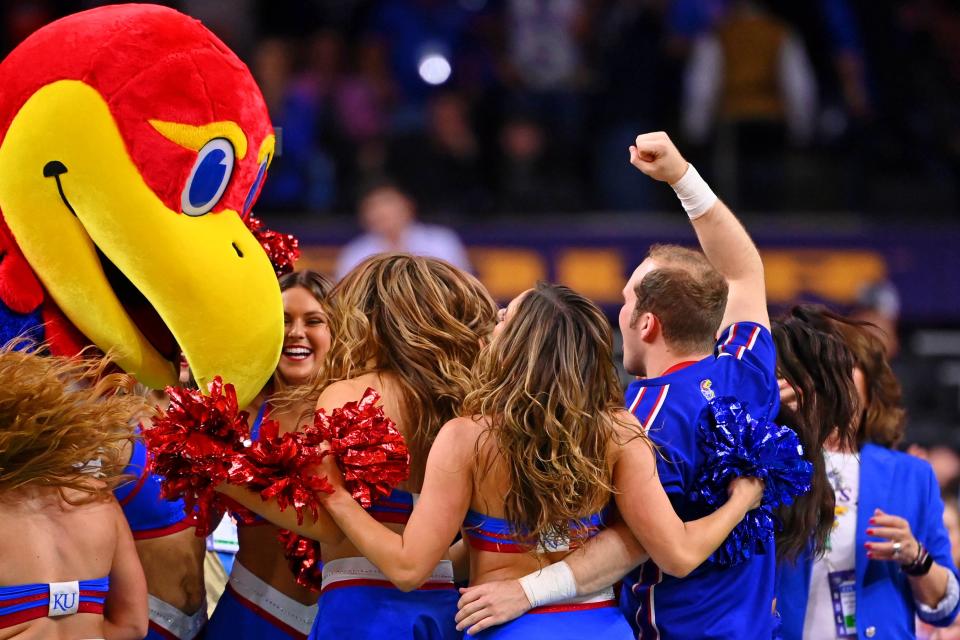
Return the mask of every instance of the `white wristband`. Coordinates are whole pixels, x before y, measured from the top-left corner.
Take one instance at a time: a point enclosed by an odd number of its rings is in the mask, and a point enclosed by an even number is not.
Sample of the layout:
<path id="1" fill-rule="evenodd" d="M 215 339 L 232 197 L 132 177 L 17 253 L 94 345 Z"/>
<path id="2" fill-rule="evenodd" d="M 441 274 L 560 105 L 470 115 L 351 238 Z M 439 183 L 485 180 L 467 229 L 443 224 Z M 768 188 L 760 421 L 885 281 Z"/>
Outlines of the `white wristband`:
<path id="1" fill-rule="evenodd" d="M 577 593 L 576 581 L 571 569 L 564 561 L 560 561 L 523 577 L 519 581 L 529 601 L 532 608 L 553 604 L 575 597 Z"/>
<path id="2" fill-rule="evenodd" d="M 677 195 L 688 216 L 692 220 L 702 216 L 717 202 L 718 198 L 692 164 L 688 163 L 688 167 L 682 178 L 671 186 Z"/>

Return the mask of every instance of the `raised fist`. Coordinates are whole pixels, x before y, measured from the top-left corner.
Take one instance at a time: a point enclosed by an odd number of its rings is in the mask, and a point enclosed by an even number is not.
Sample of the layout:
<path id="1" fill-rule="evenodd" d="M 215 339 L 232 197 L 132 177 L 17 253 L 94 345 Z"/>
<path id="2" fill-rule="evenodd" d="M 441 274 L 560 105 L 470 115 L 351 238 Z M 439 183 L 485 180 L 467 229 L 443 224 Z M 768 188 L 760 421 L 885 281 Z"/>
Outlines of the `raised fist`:
<path id="1" fill-rule="evenodd" d="M 652 132 L 637 136 L 635 144 L 629 148 L 631 164 L 653 179 L 673 185 L 681 179 L 687 170 L 688 164 L 665 132 Z"/>

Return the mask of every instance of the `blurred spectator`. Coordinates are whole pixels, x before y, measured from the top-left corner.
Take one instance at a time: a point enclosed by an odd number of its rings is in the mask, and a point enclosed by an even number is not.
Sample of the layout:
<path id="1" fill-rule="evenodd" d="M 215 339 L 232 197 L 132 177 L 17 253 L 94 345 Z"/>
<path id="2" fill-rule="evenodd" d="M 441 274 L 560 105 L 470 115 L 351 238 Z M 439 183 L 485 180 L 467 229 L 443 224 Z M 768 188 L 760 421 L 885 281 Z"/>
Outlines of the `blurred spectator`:
<path id="1" fill-rule="evenodd" d="M 520 115 L 509 118 L 504 124 L 499 137 L 502 156 L 498 180 L 499 208 L 503 212 L 524 213 L 570 211 L 582 207 L 575 169 L 571 167 L 560 149 L 550 149 L 547 134 L 537 120 Z"/>
<path id="2" fill-rule="evenodd" d="M 579 0 L 507 0 L 506 12 L 508 84 L 512 84 L 511 106 L 532 111 L 561 136 L 575 137 L 581 129 L 583 112 L 582 97 L 578 92 L 584 83 L 583 42 L 590 34 L 588 4 Z"/>
<path id="3" fill-rule="evenodd" d="M 332 161 L 319 146 L 319 128 L 323 106 L 321 86 L 316 77 L 303 73 L 295 75 L 293 54 L 290 42 L 277 38 L 262 40 L 255 54 L 253 71 L 265 98 L 274 127 L 278 129 L 278 154 L 270 169 L 270 179 L 265 182 L 258 204 L 261 209 L 284 210 L 320 210 L 328 208 L 332 204 L 334 196 L 334 171 Z"/>
<path id="4" fill-rule="evenodd" d="M 429 101 L 428 126 L 425 133 L 412 135 L 398 139 L 393 146 L 388 165 L 389 173 L 414 194 L 424 210 L 432 213 L 461 214 L 482 211 L 489 208 L 489 197 L 483 183 L 483 174 L 487 164 L 482 161 L 479 142 L 473 128 L 468 103 L 460 94 L 448 91 L 438 94 Z"/>
<path id="5" fill-rule="evenodd" d="M 587 136 L 591 141 L 590 168 L 601 208 L 618 210 L 655 209 L 671 205 L 662 199 L 663 194 L 652 181 L 638 179 L 636 171 L 624 158 L 624 150 L 640 131 L 675 130 L 676 105 L 679 100 L 682 74 L 682 59 L 671 50 L 665 24 L 669 2 L 665 0 L 623 0 L 604 3 L 593 17 L 596 45 L 592 76 L 597 81 L 592 120 L 596 125 L 596 134 Z M 699 165 L 698 158 L 692 156 L 691 161 Z"/>
<path id="6" fill-rule="evenodd" d="M 330 30 L 315 33 L 310 42 L 311 71 L 322 90 L 325 103 L 322 141 L 334 157 L 336 170 L 336 203 L 341 206 L 356 199 L 355 186 L 384 171 L 387 159 L 387 139 L 389 131 L 389 110 L 394 98 L 394 89 L 382 48 L 367 39 L 362 39 L 348 49 L 340 33 Z"/>
<path id="7" fill-rule="evenodd" d="M 960 479 L 960 456 L 956 450 L 948 446 L 942 445 L 934 445 L 929 447 L 913 444 L 908 449 L 908 453 L 927 461 L 932 468 L 941 489 L 953 488 L 954 497 L 953 501 L 956 502 L 956 488 Z"/>
<path id="8" fill-rule="evenodd" d="M 894 285 L 888 281 L 870 284 L 861 291 L 858 301 L 857 307 L 852 314 L 855 319 L 868 322 L 875 326 L 869 328 L 880 338 L 886 350 L 886 354 L 889 359 L 894 358 L 899 351 L 898 324 L 900 313 L 900 297 Z"/>
<path id="9" fill-rule="evenodd" d="M 683 129 L 692 141 L 704 143 L 715 133 L 724 157 L 718 161 L 717 176 L 723 192 L 733 194 L 736 205 L 750 209 L 769 209 L 783 207 L 782 188 L 785 152 L 788 142 L 807 143 L 813 135 L 816 112 L 816 84 L 803 45 L 789 27 L 752 0 L 735 0 L 727 16 L 710 35 L 699 39 L 694 47 L 687 72 L 683 111 Z"/>
<path id="10" fill-rule="evenodd" d="M 669 26 L 672 34 L 685 39 L 695 39 L 713 30 L 722 18 L 731 0 L 676 0 L 670 3 L 668 17 Z"/>
<path id="11" fill-rule="evenodd" d="M 470 9 L 471 3 L 446 0 L 383 0 L 375 4 L 368 27 L 373 38 L 385 51 L 384 58 L 390 62 L 401 100 L 394 111 L 392 126 L 397 132 L 408 133 L 422 128 L 425 123 L 424 103 L 432 91 L 434 82 L 444 84 L 445 78 L 428 81 L 424 76 L 421 66 L 427 56 L 438 56 L 452 68 L 464 36 L 476 12 Z"/>
<path id="12" fill-rule="evenodd" d="M 423 224 L 416 221 L 416 205 L 409 196 L 392 184 L 385 183 L 374 187 L 365 194 L 359 205 L 359 220 L 366 233 L 347 244 L 341 251 L 337 264 L 337 278 L 341 278 L 354 267 L 368 257 L 379 253 L 396 251 L 405 252 L 444 259 L 459 268 L 469 271 L 470 265 L 464 247 L 455 232 L 443 227 Z"/>

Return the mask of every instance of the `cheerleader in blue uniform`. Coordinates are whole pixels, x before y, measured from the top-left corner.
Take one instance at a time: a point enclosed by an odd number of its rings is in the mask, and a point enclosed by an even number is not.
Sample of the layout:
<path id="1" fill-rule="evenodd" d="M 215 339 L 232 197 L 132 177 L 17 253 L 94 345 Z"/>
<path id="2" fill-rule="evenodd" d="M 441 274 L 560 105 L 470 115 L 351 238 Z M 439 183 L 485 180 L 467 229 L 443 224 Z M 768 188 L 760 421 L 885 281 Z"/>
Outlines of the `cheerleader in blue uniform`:
<path id="1" fill-rule="evenodd" d="M 465 400 L 461 416 L 447 423 L 436 437 L 427 462 L 422 494 L 402 535 L 389 530 L 360 508 L 342 488 L 323 500 L 327 511 L 355 546 L 404 592 L 434 580 L 433 567 L 459 529 L 468 544 L 471 584 L 523 576 L 564 558 L 613 521 L 613 501 L 655 514 L 656 530 L 649 533 L 697 565 L 717 548 L 750 508 L 759 504 L 763 484 L 750 478 L 733 481 L 728 502 L 708 517 L 692 523 L 680 522 L 658 481 L 653 447 L 636 421 L 620 404 L 620 390 L 612 360 L 612 339 L 608 321 L 595 305 L 566 287 L 542 284 L 513 300 L 503 314 L 491 342 L 476 365 L 472 391 Z M 483 632 L 487 638 L 633 638 L 630 628 L 619 611 L 611 585 L 600 584 L 592 591 L 531 611 L 511 623 Z M 327 460 L 322 469 L 333 479 L 340 477 L 336 466 Z"/>
<path id="2" fill-rule="evenodd" d="M 111 364 L 105 361 L 78 361 L 34 355 L 0 348 L 0 568 L 0 638 L 110 638 L 114 640 L 141 640 L 147 632 L 147 587 L 128 526 L 110 489 L 122 480 L 122 444 L 134 438 L 129 416 L 143 413 L 147 407 L 140 396 L 123 392 L 133 386 L 126 376 L 105 374 Z"/>
<path id="3" fill-rule="evenodd" d="M 403 254 L 385 254 L 368 259 L 348 274 L 333 290 L 330 298 L 332 343 L 318 388 L 317 407 L 329 411 L 360 399 L 369 387 L 380 394 L 384 411 L 402 432 L 411 451 L 410 479 L 372 507 L 369 516 L 395 532 L 403 531 L 422 483 L 427 454 L 440 427 L 457 415 L 469 387 L 470 370 L 483 342 L 493 328 L 496 315 L 494 302 L 476 279 L 442 261 Z M 452 533 L 444 542 L 444 550 L 432 562 L 420 584 L 401 592 L 350 542 L 324 512 L 317 521 L 298 525 L 292 509 L 282 513 L 274 502 L 264 502 L 257 493 L 224 484 L 218 490 L 280 526 L 320 541 L 324 563 L 319 610 L 309 638 L 432 638 L 459 637 L 454 620 L 458 596 L 453 583 L 453 567 L 446 550 L 454 541 Z"/>
<path id="4" fill-rule="evenodd" d="M 208 624 L 206 638 L 210 640 L 235 640 L 306 639 L 317 612 L 316 593 L 298 583 L 290 568 L 278 539 L 278 528 L 265 520 L 259 518 L 253 522 L 238 521 L 239 550 L 231 571 L 229 581 Z M 295 429 L 302 410 L 294 405 L 272 410 L 268 397 L 287 388 L 310 384 L 316 379 L 330 345 L 330 335 L 325 304 L 332 285 L 328 279 L 313 271 L 306 270 L 288 274 L 280 278 L 284 310 L 285 332 L 283 348 L 273 381 L 260 394 L 248 411 L 256 417 L 251 429 L 251 438 L 257 441 L 263 421 L 268 417 L 279 421 L 282 429 Z"/>
<path id="5" fill-rule="evenodd" d="M 138 438 L 125 450 L 129 451 L 129 460 L 124 471 L 125 476 L 133 478 L 113 491 L 133 535 L 137 552 L 147 578 L 150 623 L 146 640 L 193 640 L 199 636 L 207 621 L 203 571 L 204 539 L 196 537 L 192 519 L 187 513 L 182 500 L 167 501 L 161 497 L 161 478 L 147 471 L 147 451 L 142 439 Z M 162 405 L 166 397 L 157 399 Z"/>

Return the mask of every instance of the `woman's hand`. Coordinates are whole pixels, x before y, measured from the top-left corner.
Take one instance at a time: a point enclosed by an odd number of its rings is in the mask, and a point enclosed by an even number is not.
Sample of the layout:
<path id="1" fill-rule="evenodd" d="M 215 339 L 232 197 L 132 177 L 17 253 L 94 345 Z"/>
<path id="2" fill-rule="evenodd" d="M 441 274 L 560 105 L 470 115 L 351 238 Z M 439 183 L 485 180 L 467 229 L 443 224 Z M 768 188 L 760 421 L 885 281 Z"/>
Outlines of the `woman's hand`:
<path id="1" fill-rule="evenodd" d="M 728 495 L 731 500 L 736 500 L 746 505 L 746 512 L 760 507 L 765 487 L 764 481 L 753 477 L 739 477 L 732 480 L 728 486 Z"/>
<path id="2" fill-rule="evenodd" d="M 877 508 L 869 522 L 870 526 L 866 531 L 867 535 L 882 538 L 889 542 L 866 542 L 867 555 L 869 559 L 885 561 L 894 561 L 902 565 L 909 565 L 917 559 L 919 551 L 919 543 L 913 535 L 909 523 L 904 519 L 898 516 L 887 514 Z"/>
<path id="3" fill-rule="evenodd" d="M 336 461 L 335 455 L 325 455 L 321 462 L 315 469 L 317 476 L 325 476 L 327 480 L 337 493 L 346 491 L 343 475 Z M 331 494 L 321 493 L 318 494 L 321 499 Z"/>
<path id="4" fill-rule="evenodd" d="M 781 404 L 786 406 L 796 412 L 798 399 L 796 390 L 792 387 L 786 379 L 782 378 L 778 378 L 779 391 Z"/>

